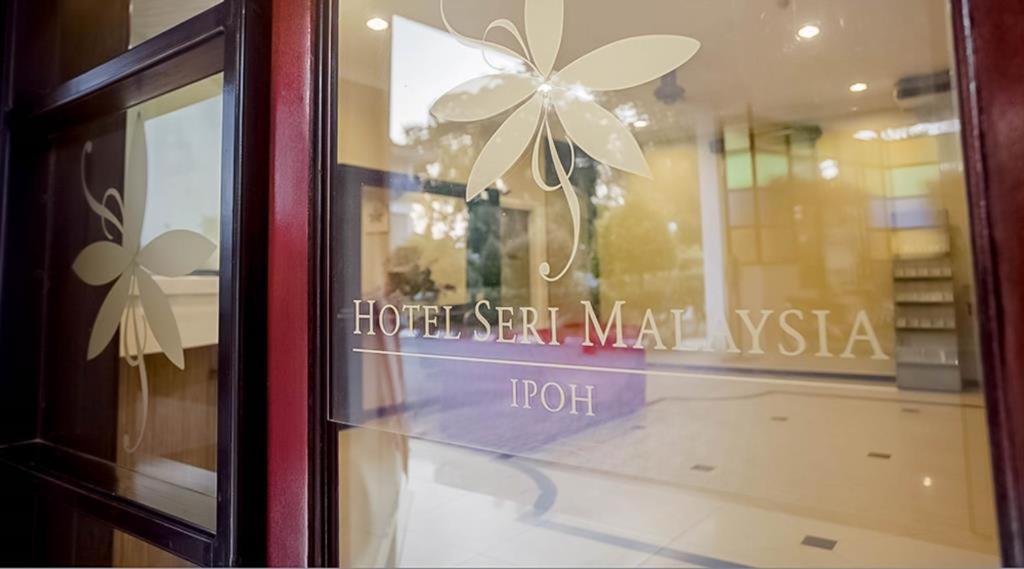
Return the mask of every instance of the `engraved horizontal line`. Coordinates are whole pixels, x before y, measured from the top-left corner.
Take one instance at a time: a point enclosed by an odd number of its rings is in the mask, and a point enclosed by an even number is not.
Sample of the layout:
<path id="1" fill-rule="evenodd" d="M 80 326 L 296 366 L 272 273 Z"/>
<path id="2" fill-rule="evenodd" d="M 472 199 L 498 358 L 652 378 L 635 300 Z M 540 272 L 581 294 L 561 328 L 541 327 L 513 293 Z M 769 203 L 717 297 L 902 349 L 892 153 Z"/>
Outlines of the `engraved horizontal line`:
<path id="1" fill-rule="evenodd" d="M 543 362 L 507 360 L 501 359 L 421 353 L 359 348 L 352 348 L 352 352 L 362 354 L 392 356 L 396 357 L 504 365 L 608 373 L 616 373 L 634 375 L 668 377 L 688 379 L 707 379 L 769 385 L 785 385 L 818 388 L 870 391 L 882 393 L 897 393 L 897 388 L 889 386 L 866 385 L 783 379 L 770 379 L 738 376 L 697 374 L 664 370 L 643 370 L 624 368 L 574 365 Z"/>

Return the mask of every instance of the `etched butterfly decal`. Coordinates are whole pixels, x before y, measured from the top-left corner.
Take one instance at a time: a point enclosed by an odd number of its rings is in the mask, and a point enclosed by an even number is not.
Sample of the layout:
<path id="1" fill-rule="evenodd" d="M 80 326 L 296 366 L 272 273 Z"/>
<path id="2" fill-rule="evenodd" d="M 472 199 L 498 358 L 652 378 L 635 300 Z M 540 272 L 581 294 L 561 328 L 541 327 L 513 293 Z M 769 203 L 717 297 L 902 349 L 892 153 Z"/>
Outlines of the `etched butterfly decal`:
<path id="1" fill-rule="evenodd" d="M 129 444 L 126 437 L 125 446 L 131 453 L 136 449 L 144 434 L 148 405 L 148 381 L 144 359 L 147 324 L 165 356 L 179 369 L 184 369 L 184 356 L 181 337 L 177 322 L 166 295 L 154 279 L 153 275 L 172 277 L 185 276 L 200 268 L 216 249 L 215 244 L 201 234 L 186 230 L 174 230 L 163 233 L 145 245 L 141 244 L 142 227 L 147 197 L 147 174 L 144 131 L 139 119 L 132 134 L 124 196 L 114 188 L 108 188 L 99 201 L 92 196 L 85 177 L 86 161 L 92 150 L 92 142 L 85 143 L 81 156 L 81 181 L 85 197 L 90 209 L 100 217 L 105 239 L 92 243 L 80 252 L 71 266 L 76 275 L 88 285 L 103 286 L 113 282 L 97 314 L 88 342 L 87 361 L 96 358 L 108 345 L 120 328 L 126 361 L 130 366 L 139 368 L 143 410 L 140 430 L 135 444 Z M 137 291 L 138 300 L 130 298 L 132 291 Z M 130 338 L 134 345 L 127 345 Z"/>
<path id="2" fill-rule="evenodd" d="M 651 177 L 651 171 L 638 142 L 627 127 L 613 114 L 595 102 L 595 93 L 631 88 L 659 78 L 688 62 L 700 48 L 700 42 L 692 38 L 674 35 L 646 35 L 619 40 L 592 51 L 557 71 L 553 69 L 562 44 L 564 17 L 564 0 L 525 0 L 525 39 L 516 25 L 506 19 L 497 19 L 489 24 L 480 40 L 461 35 L 449 24 L 441 1 L 441 18 L 448 32 L 461 42 L 487 52 L 500 53 L 515 60 L 525 71 L 505 71 L 472 79 L 453 88 L 434 103 L 430 111 L 439 121 L 474 122 L 493 117 L 517 107 L 483 147 L 471 170 L 467 185 L 466 201 L 475 198 L 509 170 L 532 144 L 532 173 L 535 183 L 545 191 L 562 191 L 569 206 L 573 227 L 574 244 L 570 257 L 562 270 L 553 277 L 549 262 L 541 263 L 540 273 L 549 283 L 558 280 L 568 272 L 574 260 L 580 239 L 580 202 L 570 182 L 576 145 L 595 160 L 628 173 Z M 559 157 L 550 125 L 555 119 L 560 122 L 571 154 L 568 172 Z M 510 33 L 521 49 L 521 53 L 487 40 L 488 33 L 500 28 Z M 559 182 L 549 186 L 542 174 L 541 153 L 547 151 Z"/>

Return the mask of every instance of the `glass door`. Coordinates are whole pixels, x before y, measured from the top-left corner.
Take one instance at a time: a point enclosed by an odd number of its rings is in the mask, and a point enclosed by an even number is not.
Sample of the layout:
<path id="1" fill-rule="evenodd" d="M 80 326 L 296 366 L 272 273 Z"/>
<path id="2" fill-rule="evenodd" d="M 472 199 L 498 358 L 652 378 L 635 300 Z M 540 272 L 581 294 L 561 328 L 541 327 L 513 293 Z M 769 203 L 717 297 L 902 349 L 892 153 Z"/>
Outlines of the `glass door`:
<path id="1" fill-rule="evenodd" d="M 1000 566 L 999 546 L 979 348 L 975 282 L 949 3 L 931 0 L 650 1 L 337 0 L 334 159 L 328 202 L 329 339 L 333 556 L 340 566 Z"/>

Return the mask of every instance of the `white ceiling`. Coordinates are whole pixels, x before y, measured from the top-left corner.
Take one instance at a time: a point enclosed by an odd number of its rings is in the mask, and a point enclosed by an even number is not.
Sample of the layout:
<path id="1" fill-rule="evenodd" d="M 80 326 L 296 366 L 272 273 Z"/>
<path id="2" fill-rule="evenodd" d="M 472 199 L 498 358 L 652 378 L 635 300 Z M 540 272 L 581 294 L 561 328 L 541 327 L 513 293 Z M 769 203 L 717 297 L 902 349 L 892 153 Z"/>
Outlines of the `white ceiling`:
<path id="1" fill-rule="evenodd" d="M 752 113 L 781 120 L 813 120 L 861 111 L 896 108 L 892 94 L 896 80 L 910 74 L 929 73 L 951 67 L 947 1 L 943 0 L 566 0 L 564 36 L 556 70 L 593 49 L 621 38 L 648 34 L 678 34 L 697 38 L 703 45 L 699 53 L 678 72 L 690 105 L 723 113 Z M 368 18 L 398 15 L 441 29 L 440 0 L 341 0 L 340 23 L 341 77 L 385 89 L 389 81 L 389 32 L 373 32 L 364 25 Z M 449 22 L 462 34 L 479 38 L 490 21 L 506 17 L 523 30 L 523 0 L 444 0 Z M 655 105 L 651 95 L 657 81 L 618 96 Z M 806 23 L 815 23 L 823 31 L 815 40 L 797 40 L 796 30 Z M 849 84 L 863 81 L 871 86 L 867 93 L 856 95 L 848 91 Z M 490 37 L 510 46 L 509 36 L 499 31 Z"/>

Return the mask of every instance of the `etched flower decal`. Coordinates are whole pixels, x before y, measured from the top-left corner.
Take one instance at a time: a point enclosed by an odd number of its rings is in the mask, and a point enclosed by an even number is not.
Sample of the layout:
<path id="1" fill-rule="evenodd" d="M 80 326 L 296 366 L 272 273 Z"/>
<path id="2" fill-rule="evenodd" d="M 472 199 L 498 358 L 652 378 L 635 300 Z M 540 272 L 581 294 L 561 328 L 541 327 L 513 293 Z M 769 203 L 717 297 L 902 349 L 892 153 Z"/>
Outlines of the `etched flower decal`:
<path id="1" fill-rule="evenodd" d="M 85 177 L 86 159 L 92 151 L 92 142 L 86 142 L 81 155 L 81 181 L 85 197 L 90 209 L 100 217 L 105 239 L 91 244 L 81 251 L 71 266 L 78 277 L 88 285 L 101 286 L 113 283 L 97 314 L 88 343 L 87 359 L 92 360 L 104 350 L 120 328 L 126 361 L 130 366 L 139 368 L 142 412 L 141 426 L 135 444 L 130 444 L 126 435 L 124 443 L 129 453 L 137 449 L 144 433 L 148 411 L 148 382 L 144 356 L 147 325 L 166 357 L 179 369 L 184 369 L 184 356 L 179 328 L 168 299 L 152 275 L 175 277 L 187 275 L 199 268 L 217 248 L 209 239 L 193 231 L 177 230 L 165 232 L 142 247 L 141 242 L 142 226 L 147 196 L 147 174 L 144 133 L 139 120 L 133 133 L 124 197 L 114 188 L 108 188 L 99 201 L 93 198 Z M 130 298 L 132 291 L 137 291 L 138 300 Z"/>
<path id="2" fill-rule="evenodd" d="M 562 191 L 568 204 L 573 225 L 573 249 L 563 269 L 553 277 L 549 263 L 543 262 L 539 269 L 543 278 L 550 282 L 558 280 L 568 272 L 574 260 L 580 237 L 580 202 L 570 182 L 576 145 L 595 160 L 629 173 L 650 177 L 651 172 L 640 146 L 627 127 L 613 114 L 595 102 L 594 93 L 627 89 L 656 79 L 686 63 L 700 49 L 700 42 L 689 37 L 670 35 L 646 35 L 619 40 L 594 50 L 557 71 L 553 68 L 562 43 L 564 0 L 525 0 L 525 39 L 515 24 L 506 19 L 495 20 L 486 29 L 480 41 L 460 34 L 449 24 L 441 1 L 441 16 L 447 31 L 464 44 L 511 57 L 527 70 L 522 72 L 502 71 L 473 79 L 451 89 L 432 106 L 431 113 L 440 121 L 473 122 L 490 118 L 517 107 L 484 146 L 471 170 L 467 186 L 466 201 L 474 199 L 509 170 L 532 144 L 532 173 L 535 183 L 545 191 Z M 556 119 L 560 121 L 571 155 L 568 172 L 559 157 L 550 124 Z M 521 53 L 487 40 L 488 33 L 500 28 L 510 33 L 521 49 Z M 546 182 L 541 169 L 541 153 L 547 151 L 559 183 L 552 186 Z"/>

